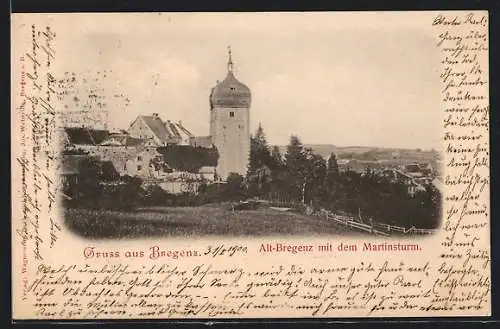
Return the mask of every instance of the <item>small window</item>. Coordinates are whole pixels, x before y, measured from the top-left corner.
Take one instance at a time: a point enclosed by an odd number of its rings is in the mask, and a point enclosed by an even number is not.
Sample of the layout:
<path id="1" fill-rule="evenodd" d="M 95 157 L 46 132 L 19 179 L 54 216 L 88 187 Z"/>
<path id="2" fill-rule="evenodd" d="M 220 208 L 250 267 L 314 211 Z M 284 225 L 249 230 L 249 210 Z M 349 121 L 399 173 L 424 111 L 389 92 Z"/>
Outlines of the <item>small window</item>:
<path id="1" fill-rule="evenodd" d="M 139 165 L 137 167 L 137 171 L 141 171 L 142 167 L 143 166 Z"/>
<path id="2" fill-rule="evenodd" d="M 234 117 L 234 114 L 236 114 L 232 111 L 229 113 L 230 117 Z"/>
<path id="3" fill-rule="evenodd" d="M 141 156 L 137 156 L 137 160 L 140 161 L 142 161 L 142 157 Z"/>

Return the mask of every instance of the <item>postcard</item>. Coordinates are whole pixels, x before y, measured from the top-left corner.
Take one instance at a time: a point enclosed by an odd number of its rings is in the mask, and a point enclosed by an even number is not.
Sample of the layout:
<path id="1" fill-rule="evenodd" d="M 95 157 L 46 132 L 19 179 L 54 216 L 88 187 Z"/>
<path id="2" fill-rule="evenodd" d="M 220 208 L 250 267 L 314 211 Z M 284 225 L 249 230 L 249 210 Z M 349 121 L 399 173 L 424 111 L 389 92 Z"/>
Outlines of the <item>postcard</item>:
<path id="1" fill-rule="evenodd" d="M 15 320 L 329 318 L 491 316 L 490 236 L 488 11 L 403 11 L 395 12 L 127 13 L 16 13 L 12 15 L 12 107 L 12 315 Z"/>

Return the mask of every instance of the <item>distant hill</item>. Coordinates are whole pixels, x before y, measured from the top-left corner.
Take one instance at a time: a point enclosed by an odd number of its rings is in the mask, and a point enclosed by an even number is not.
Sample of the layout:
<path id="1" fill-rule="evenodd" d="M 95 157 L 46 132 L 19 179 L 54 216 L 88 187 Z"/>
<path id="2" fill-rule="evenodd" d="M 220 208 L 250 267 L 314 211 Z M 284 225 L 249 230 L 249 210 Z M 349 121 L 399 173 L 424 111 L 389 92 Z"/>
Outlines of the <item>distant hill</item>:
<path id="1" fill-rule="evenodd" d="M 337 148 L 335 145 L 331 144 L 306 144 L 305 147 L 310 148 L 316 153 L 324 157 L 324 158 L 328 158 L 332 152 L 337 154 Z M 282 155 L 286 154 L 286 150 L 287 146 L 285 145 L 278 145 L 279 148 Z"/>
<path id="2" fill-rule="evenodd" d="M 331 153 L 335 153 L 338 158 L 353 159 L 372 161 L 385 160 L 389 161 L 396 159 L 419 162 L 433 162 L 440 158 L 439 152 L 435 151 L 415 149 L 389 148 L 357 146 L 338 147 L 332 144 L 307 144 L 303 146 L 313 149 L 311 150 L 327 159 Z M 286 153 L 286 146 L 280 145 L 279 147 L 280 151 L 283 155 Z"/>
<path id="3" fill-rule="evenodd" d="M 335 155 L 338 151 L 338 149 L 335 145 L 329 144 L 308 144 L 304 146 L 310 148 L 314 151 L 314 152 L 324 157 L 324 158 L 328 158 L 331 154 L 331 153 L 335 153 Z M 285 149 L 286 151 L 286 146 Z"/>

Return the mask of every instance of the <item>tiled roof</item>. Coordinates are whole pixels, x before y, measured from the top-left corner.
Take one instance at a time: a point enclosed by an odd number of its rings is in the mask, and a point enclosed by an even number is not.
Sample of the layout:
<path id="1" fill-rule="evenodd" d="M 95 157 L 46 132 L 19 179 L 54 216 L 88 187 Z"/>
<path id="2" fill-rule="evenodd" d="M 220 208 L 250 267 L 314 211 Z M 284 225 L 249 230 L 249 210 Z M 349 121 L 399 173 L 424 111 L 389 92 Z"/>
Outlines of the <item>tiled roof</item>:
<path id="1" fill-rule="evenodd" d="M 210 95 L 210 102 L 212 106 L 218 106 L 240 108 L 246 108 L 250 107 L 251 101 L 251 93 L 249 88 L 244 84 L 237 80 L 231 71 L 229 71 L 225 79 L 214 87 Z"/>
<path id="2" fill-rule="evenodd" d="M 151 130 L 156 137 L 163 143 L 171 142 L 181 140 L 187 140 L 194 136 L 179 122 L 173 122 L 169 120 L 165 122 L 157 115 L 153 115 L 149 116 L 139 116 Z"/>
<path id="3" fill-rule="evenodd" d="M 212 148 L 212 141 L 211 136 L 196 136 L 190 138 L 190 145 L 196 147 Z"/>
<path id="4" fill-rule="evenodd" d="M 181 133 L 183 133 L 188 136 L 191 137 L 193 137 L 193 134 L 186 129 L 182 124 L 180 121 L 176 124 L 179 129 L 180 129 Z"/>
<path id="5" fill-rule="evenodd" d="M 67 135 L 70 144 L 79 145 L 97 145 L 103 142 L 107 138 L 109 134 L 109 130 L 99 130 L 82 127 L 83 128 L 77 127 L 66 127 L 64 129 Z"/>
<path id="6" fill-rule="evenodd" d="M 168 119 L 166 123 L 165 121 L 165 126 L 168 131 L 172 137 L 182 140 L 188 140 L 193 137 L 195 136 L 190 132 L 183 126 L 181 122 L 173 122 L 169 120 Z"/>
<path id="7" fill-rule="evenodd" d="M 165 143 L 166 142 L 171 138 L 170 134 L 167 130 L 164 123 L 163 122 L 158 116 L 140 116 L 140 117 L 151 130 L 156 137 L 161 141 Z"/>

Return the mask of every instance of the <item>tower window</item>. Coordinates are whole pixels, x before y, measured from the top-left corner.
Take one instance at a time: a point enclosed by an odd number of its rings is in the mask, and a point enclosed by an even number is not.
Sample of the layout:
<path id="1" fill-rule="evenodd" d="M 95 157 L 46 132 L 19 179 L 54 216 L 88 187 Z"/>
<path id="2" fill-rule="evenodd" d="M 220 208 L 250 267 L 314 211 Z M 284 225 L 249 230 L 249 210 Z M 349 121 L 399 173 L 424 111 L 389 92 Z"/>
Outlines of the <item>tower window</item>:
<path id="1" fill-rule="evenodd" d="M 230 117 L 234 117 L 234 114 L 236 114 L 232 111 L 229 113 Z"/>

